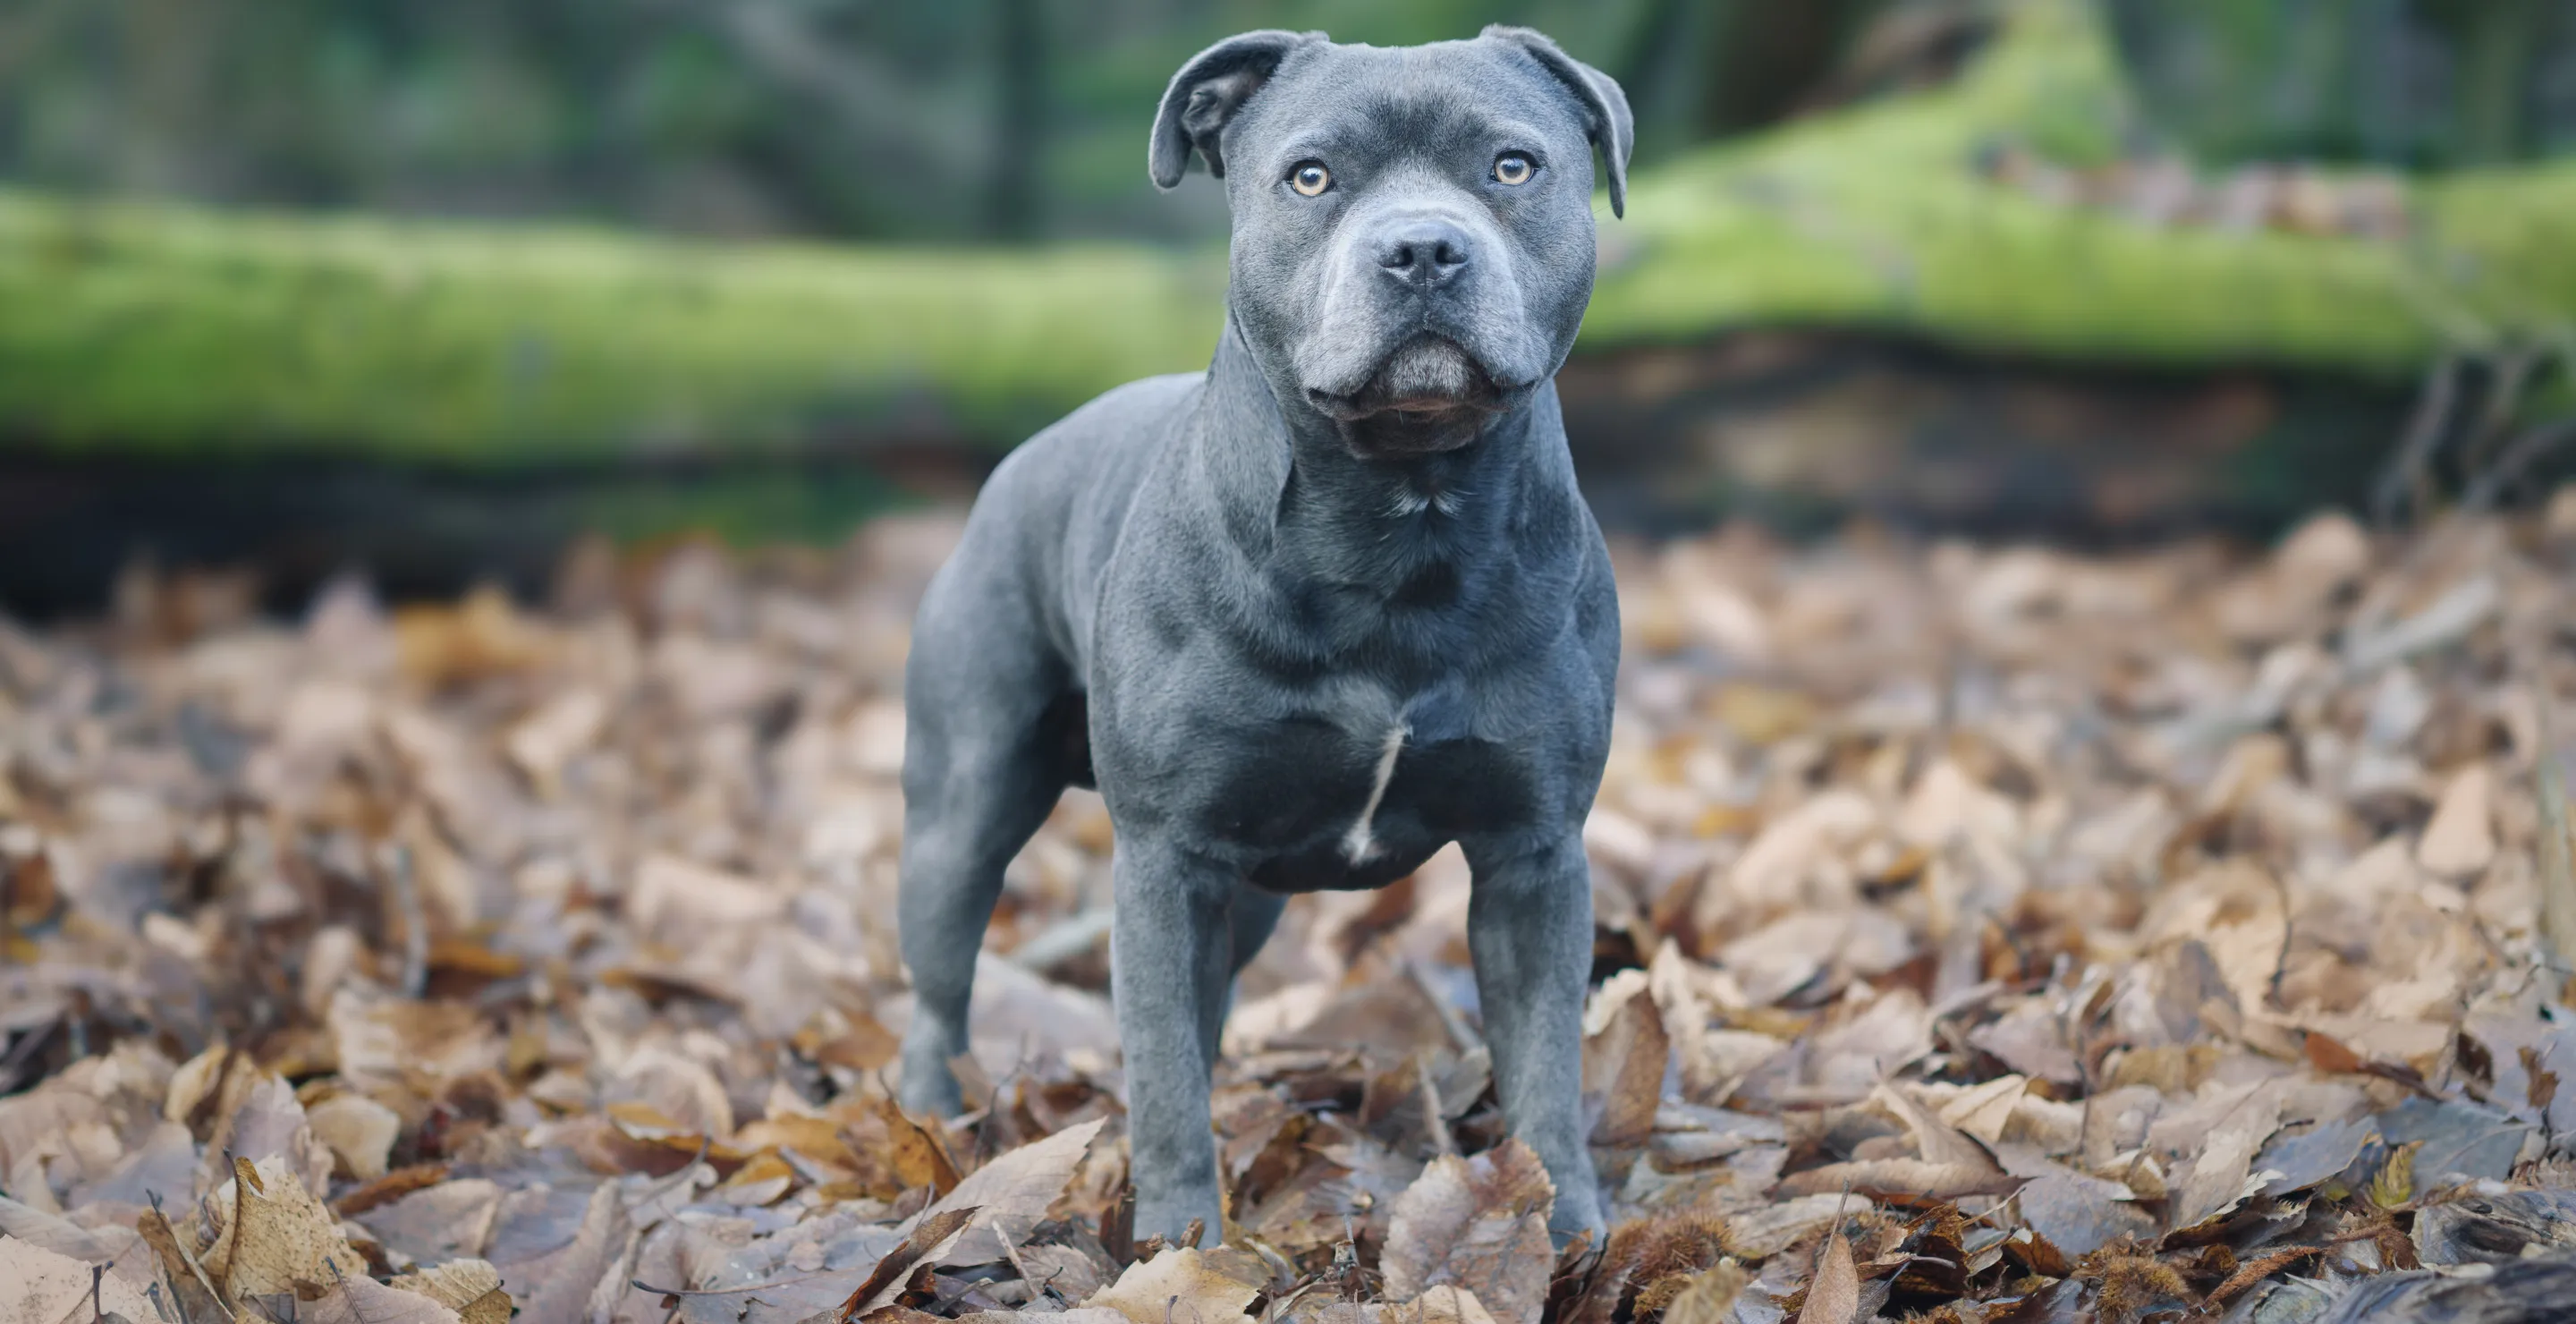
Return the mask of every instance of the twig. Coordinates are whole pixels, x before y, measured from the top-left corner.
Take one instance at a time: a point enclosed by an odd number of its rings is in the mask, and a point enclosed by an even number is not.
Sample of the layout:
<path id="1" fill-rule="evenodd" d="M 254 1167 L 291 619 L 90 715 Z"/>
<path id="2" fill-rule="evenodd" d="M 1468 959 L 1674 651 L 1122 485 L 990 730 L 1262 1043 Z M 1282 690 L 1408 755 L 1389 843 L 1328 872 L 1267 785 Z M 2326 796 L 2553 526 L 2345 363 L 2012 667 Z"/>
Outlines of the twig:
<path id="1" fill-rule="evenodd" d="M 2394 524 L 2400 504 L 2412 498 L 2408 514 L 2419 518 L 2429 503 L 2428 470 L 2447 432 L 2455 406 L 2461 358 L 2446 354 L 2428 369 L 2418 403 L 2400 443 L 2374 488 L 2372 507 L 2374 521 L 2383 528 Z"/>
<path id="2" fill-rule="evenodd" d="M 1431 1005 L 1454 1049 L 1462 1055 L 1468 1053 L 1481 1044 L 1481 1039 L 1431 980 L 1429 973 L 1421 963 L 1408 956 L 1401 960 L 1403 971 Z"/>
<path id="3" fill-rule="evenodd" d="M 2462 508 L 2471 511 L 2482 511 L 2491 507 L 2510 487 L 2550 453 L 2576 439 L 2576 416 L 2531 428 L 2521 433 L 2487 466 L 2472 479 L 2462 497 Z"/>
<path id="4" fill-rule="evenodd" d="M 2499 352 L 2495 357 L 2475 429 L 2463 447 L 2463 470 L 2473 473 L 2485 468 L 2492 460 L 2492 453 L 2503 439 L 2535 375 L 2547 367 L 2554 356 L 2542 345 L 2528 345 Z"/>
<path id="5" fill-rule="evenodd" d="M 1429 1053 L 1425 1051 L 1415 1055 L 1418 1089 L 1426 1127 L 1439 1155 L 1455 1157 L 1460 1153 L 1446 1123 L 1442 1101 L 1432 1076 Z"/>

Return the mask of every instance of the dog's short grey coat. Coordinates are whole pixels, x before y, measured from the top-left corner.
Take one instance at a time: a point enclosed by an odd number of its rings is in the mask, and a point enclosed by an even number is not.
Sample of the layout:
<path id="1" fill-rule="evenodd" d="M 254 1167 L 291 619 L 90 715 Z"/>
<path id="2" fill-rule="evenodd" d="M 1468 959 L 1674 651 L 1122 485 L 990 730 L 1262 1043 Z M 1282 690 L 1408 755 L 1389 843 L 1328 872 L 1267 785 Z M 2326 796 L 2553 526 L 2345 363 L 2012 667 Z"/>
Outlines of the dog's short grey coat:
<path id="1" fill-rule="evenodd" d="M 1180 1234 L 1193 1219 L 1221 1226 L 1208 1090 L 1232 973 L 1255 955 L 1290 892 L 1384 886 L 1455 840 L 1474 873 L 1468 932 L 1501 1108 L 1555 1180 L 1557 1235 L 1602 1229 L 1578 1092 L 1580 1017 L 1591 947 L 1590 882 L 1580 836 L 1607 752 L 1618 634 L 1611 566 L 1571 468 L 1552 380 L 1573 340 L 1592 286 L 1592 148 L 1605 158 L 1613 209 L 1623 208 L 1631 118 L 1617 85 L 1526 29 L 1490 28 L 1476 40 L 1397 49 L 1336 45 L 1315 34 L 1251 32 L 1202 51 L 1171 82 L 1152 133 L 1150 173 L 1172 188 L 1195 150 L 1225 182 L 1233 215 L 1229 316 L 1207 372 L 1138 381 L 1105 394 L 1018 448 L 994 474 L 919 612 L 908 669 L 901 930 L 918 1000 L 903 1052 L 901 1093 L 909 1107 L 954 1113 L 972 970 L 1006 866 L 1069 782 L 1099 786 L 1116 829 L 1113 991 L 1125 1053 L 1137 1236 Z"/>

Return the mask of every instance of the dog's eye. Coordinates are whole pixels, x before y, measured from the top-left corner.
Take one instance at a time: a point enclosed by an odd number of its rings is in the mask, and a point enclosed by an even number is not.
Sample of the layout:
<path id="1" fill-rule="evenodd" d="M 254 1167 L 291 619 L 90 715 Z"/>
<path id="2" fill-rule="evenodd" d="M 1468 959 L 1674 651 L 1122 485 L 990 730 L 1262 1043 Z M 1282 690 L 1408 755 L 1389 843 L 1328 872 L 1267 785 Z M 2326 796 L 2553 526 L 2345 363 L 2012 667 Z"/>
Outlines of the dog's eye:
<path id="1" fill-rule="evenodd" d="M 1292 188 L 1301 195 L 1311 197 L 1318 196 L 1329 188 L 1332 180 L 1329 171 L 1319 162 L 1308 161 L 1300 164 L 1292 170 L 1289 180 Z"/>
<path id="2" fill-rule="evenodd" d="M 1507 153 L 1497 158 L 1493 167 L 1493 176 L 1497 181 L 1507 185 L 1519 185 L 1527 182 L 1534 174 L 1535 164 L 1528 156 L 1518 153 Z"/>

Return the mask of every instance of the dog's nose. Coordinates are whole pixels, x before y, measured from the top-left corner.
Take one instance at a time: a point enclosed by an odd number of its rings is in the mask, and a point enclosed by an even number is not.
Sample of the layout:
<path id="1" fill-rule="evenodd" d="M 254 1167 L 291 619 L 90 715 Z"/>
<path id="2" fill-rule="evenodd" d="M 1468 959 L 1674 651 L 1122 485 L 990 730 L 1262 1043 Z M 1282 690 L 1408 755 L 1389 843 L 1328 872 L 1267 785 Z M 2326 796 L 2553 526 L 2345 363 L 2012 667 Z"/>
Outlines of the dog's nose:
<path id="1" fill-rule="evenodd" d="M 1426 289 L 1449 283 L 1470 261 L 1470 244 L 1465 232 L 1455 225 L 1439 220 L 1412 220 L 1395 225 L 1379 239 L 1378 264 L 1391 276 Z"/>

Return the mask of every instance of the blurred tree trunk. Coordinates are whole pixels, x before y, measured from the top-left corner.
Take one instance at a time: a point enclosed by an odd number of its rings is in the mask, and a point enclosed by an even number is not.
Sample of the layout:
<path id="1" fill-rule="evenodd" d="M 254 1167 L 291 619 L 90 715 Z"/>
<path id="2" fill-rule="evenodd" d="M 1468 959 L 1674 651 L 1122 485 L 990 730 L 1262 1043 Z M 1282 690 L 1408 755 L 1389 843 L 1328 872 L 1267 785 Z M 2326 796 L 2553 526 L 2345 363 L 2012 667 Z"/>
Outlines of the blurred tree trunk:
<path id="1" fill-rule="evenodd" d="M 1041 0 L 994 0 L 996 102 L 994 116 L 988 226 L 995 238 L 1025 240 L 1036 236 L 1042 224 L 1042 172 L 1047 91 L 1048 49 Z"/>
<path id="2" fill-rule="evenodd" d="M 1757 2 L 1721 4 L 1706 33 L 1705 80 L 1699 127 L 1707 136 L 1718 137 L 1773 123 L 1788 116 L 1832 73 L 1850 37 L 1882 4 L 1881 0 L 1797 0 L 1793 3 Z"/>
<path id="3" fill-rule="evenodd" d="M 2545 32 L 2544 0 L 2476 0 L 2446 5 L 2461 26 L 2458 113 L 2459 156 L 2462 164 L 2492 164 L 2517 158 L 2523 142 L 2523 121 L 2534 58 Z"/>

